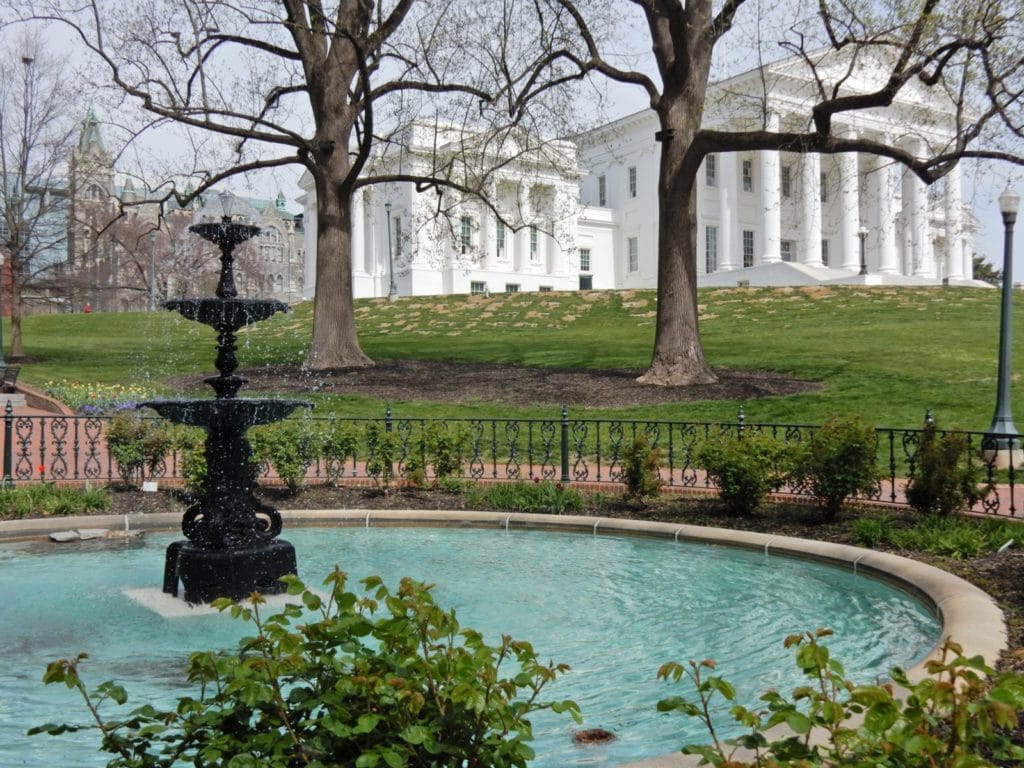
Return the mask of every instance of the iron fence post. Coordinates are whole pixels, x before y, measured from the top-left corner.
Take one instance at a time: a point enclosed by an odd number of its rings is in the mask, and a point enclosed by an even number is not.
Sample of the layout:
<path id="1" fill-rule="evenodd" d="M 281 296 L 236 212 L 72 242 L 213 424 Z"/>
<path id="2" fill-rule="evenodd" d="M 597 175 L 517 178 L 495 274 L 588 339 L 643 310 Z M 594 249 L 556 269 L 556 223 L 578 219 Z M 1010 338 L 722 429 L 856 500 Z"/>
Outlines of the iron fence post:
<path id="1" fill-rule="evenodd" d="M 4 443 L 3 460 L 3 477 L 2 486 L 5 488 L 13 487 L 12 468 L 12 453 L 14 410 L 12 401 L 8 398 L 5 409 Z"/>
<path id="2" fill-rule="evenodd" d="M 569 466 L 569 415 L 567 407 L 563 406 L 561 414 L 561 481 L 564 485 L 570 483 Z"/>

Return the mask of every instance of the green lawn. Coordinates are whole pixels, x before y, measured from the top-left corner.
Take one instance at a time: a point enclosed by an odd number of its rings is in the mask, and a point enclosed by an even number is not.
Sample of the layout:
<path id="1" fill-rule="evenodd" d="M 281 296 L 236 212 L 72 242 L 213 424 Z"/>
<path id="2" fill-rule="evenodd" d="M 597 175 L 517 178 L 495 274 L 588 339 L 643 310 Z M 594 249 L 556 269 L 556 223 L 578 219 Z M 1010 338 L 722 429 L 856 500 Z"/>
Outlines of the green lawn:
<path id="1" fill-rule="evenodd" d="M 748 421 L 818 423 L 834 412 L 859 414 L 878 426 L 915 426 L 921 422 L 926 408 L 933 408 L 941 426 L 986 429 L 994 407 L 1000 292 L 986 289 L 817 287 L 770 289 L 706 289 L 699 294 L 703 338 L 708 359 L 714 367 L 769 369 L 823 382 L 819 393 L 743 402 Z M 653 342 L 655 299 L 653 290 L 416 298 L 357 301 L 357 315 L 363 349 L 375 359 L 448 359 L 563 367 L 622 367 L 642 369 L 648 362 Z M 25 353 L 37 361 L 22 366 L 23 379 L 40 387 L 50 380 L 159 383 L 174 374 L 213 370 L 214 332 L 168 312 L 38 316 L 24 319 Z M 305 303 L 241 334 L 238 353 L 242 367 L 301 361 L 309 341 L 311 303 Z M 733 420 L 737 402 L 707 401 L 689 404 L 585 412 L 592 416 L 687 420 Z M 411 402 L 390 404 L 397 415 L 550 416 L 550 411 L 480 405 L 468 407 Z M 380 415 L 386 404 L 360 397 L 316 398 L 318 410 L 368 416 Z M 1014 336 L 1024 340 L 1024 294 L 1016 304 Z M 1024 402 L 1017 398 L 1015 422 L 1024 426 Z M 1024 372 L 1024 358 L 1017 343 L 1014 370 Z"/>

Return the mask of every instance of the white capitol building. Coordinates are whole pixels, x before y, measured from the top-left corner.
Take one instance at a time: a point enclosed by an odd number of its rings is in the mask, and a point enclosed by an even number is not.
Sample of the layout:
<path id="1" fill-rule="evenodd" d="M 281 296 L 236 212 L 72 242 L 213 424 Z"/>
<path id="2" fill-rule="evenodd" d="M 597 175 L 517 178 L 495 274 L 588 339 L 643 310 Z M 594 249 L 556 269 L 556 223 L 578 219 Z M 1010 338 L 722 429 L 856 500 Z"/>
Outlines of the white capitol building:
<path id="1" fill-rule="evenodd" d="M 402 184 L 367 186 L 353 200 L 353 284 L 356 298 L 387 296 L 392 278 L 398 295 L 657 287 L 657 178 L 660 146 L 654 138 L 659 124 L 653 111 L 645 110 L 586 132 L 571 142 L 556 142 L 518 152 L 504 144 L 505 164 L 487 179 L 487 198 L 502 217 L 478 200 Z M 893 161 L 871 155 L 848 153 L 828 155 L 756 151 L 708 155 L 698 176 L 698 285 L 796 285 L 822 283 L 966 283 L 972 281 L 974 216 L 963 206 L 959 168 L 930 188 Z M 703 124 L 716 128 L 804 130 L 811 84 L 803 62 L 791 58 L 712 85 Z M 945 147 L 953 140 L 952 111 L 923 89 L 904 94 L 890 108 L 841 114 L 835 119 L 837 133 L 870 136 L 917 151 Z M 392 147 L 376 159 L 375 171 L 426 172 L 438 152 L 472 145 L 472 130 L 421 123 L 405 131 L 400 152 Z M 313 296 L 316 252 L 316 205 L 309 176 L 303 178 L 305 217 L 305 296 Z"/>

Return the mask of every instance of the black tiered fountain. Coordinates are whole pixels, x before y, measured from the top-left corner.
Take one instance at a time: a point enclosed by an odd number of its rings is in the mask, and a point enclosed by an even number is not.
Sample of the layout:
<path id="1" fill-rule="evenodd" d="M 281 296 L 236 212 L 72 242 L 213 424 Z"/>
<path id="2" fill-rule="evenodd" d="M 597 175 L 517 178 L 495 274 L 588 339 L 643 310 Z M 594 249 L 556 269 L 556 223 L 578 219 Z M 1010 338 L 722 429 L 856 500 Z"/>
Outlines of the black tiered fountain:
<path id="1" fill-rule="evenodd" d="M 311 403 L 295 400 L 237 398 L 238 390 L 247 380 L 237 374 L 236 333 L 241 327 L 258 322 L 289 308 L 279 301 L 238 298 L 234 281 L 233 248 L 260 233 L 258 227 L 233 221 L 229 215 L 220 221 L 193 225 L 189 230 L 220 247 L 221 272 L 215 298 L 170 300 L 163 305 L 187 318 L 212 327 L 218 332 L 216 367 L 220 374 L 204 380 L 215 390 L 215 399 L 150 401 L 144 404 L 175 423 L 202 427 L 206 430 L 205 451 L 207 470 L 204 495 L 183 514 L 182 529 L 187 539 L 174 542 L 167 548 L 163 592 L 177 596 L 179 579 L 184 588 L 184 599 L 190 603 L 204 603 L 219 597 L 241 599 L 255 591 L 271 595 L 283 591 L 280 576 L 297 573 L 294 546 L 277 537 L 283 527 L 278 511 L 255 498 L 256 471 L 251 462 L 251 447 L 245 435 L 249 427 L 282 420 L 298 407 L 310 407 Z"/>

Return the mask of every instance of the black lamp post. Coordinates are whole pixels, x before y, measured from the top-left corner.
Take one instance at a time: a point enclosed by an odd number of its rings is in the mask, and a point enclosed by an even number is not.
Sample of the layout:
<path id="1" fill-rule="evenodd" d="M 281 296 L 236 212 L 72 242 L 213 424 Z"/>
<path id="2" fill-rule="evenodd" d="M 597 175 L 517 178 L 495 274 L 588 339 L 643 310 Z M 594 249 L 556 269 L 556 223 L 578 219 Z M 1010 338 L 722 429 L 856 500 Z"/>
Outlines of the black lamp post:
<path id="1" fill-rule="evenodd" d="M 387 298 L 389 302 L 395 301 L 397 294 L 397 288 L 394 280 L 393 265 L 393 252 L 391 236 L 391 215 L 392 205 L 389 200 L 385 205 L 388 248 L 389 278 L 389 288 Z"/>
<path id="2" fill-rule="evenodd" d="M 993 447 L 998 453 L 996 458 L 1000 466 L 1011 461 L 1013 456 L 1020 456 L 1019 433 L 1013 422 L 1010 403 L 1012 313 L 1013 284 L 1012 269 L 1012 239 L 1020 198 L 1009 186 L 998 198 L 1004 225 L 1004 253 L 1002 283 L 997 395 L 995 413 L 986 438 L 986 445 Z M 1017 449 L 1011 450 L 1015 444 Z"/>
<path id="3" fill-rule="evenodd" d="M 156 301 L 155 278 L 156 273 L 155 262 L 155 257 L 156 229 L 150 231 L 150 248 L 149 283 L 149 311 L 154 311 L 156 307 Z"/>
<path id="4" fill-rule="evenodd" d="M 866 239 L 869 232 L 867 228 L 862 226 L 858 231 L 858 234 L 860 242 L 860 266 L 859 275 L 868 275 L 866 255 Z"/>

